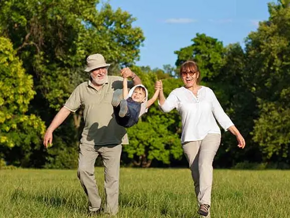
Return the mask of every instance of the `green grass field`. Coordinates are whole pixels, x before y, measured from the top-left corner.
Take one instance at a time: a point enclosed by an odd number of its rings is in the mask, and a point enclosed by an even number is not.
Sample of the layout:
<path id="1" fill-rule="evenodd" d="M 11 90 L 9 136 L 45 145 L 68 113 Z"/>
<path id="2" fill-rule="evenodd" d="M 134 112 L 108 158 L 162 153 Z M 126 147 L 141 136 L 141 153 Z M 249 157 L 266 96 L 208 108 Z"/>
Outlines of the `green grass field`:
<path id="1" fill-rule="evenodd" d="M 38 218 L 47 217 L 56 218 L 87 217 L 87 200 L 76 176 L 76 170 L 46 170 L 19 169 L 15 170 L 0 170 L 0 218 L 20 218 L 33 217 Z M 290 218 L 290 171 L 269 170 L 265 171 L 215 170 L 212 199 L 211 218 Z M 181 218 L 193 218 L 198 217 L 196 213 L 197 207 L 190 171 L 186 169 L 141 169 L 121 168 L 120 198 L 120 210 L 117 217 L 139 218 L 164 218 L 168 217 Z M 103 168 L 96 168 L 96 176 L 102 198 L 104 198 L 103 183 Z M 107 217 L 105 214 L 97 217 Z"/>

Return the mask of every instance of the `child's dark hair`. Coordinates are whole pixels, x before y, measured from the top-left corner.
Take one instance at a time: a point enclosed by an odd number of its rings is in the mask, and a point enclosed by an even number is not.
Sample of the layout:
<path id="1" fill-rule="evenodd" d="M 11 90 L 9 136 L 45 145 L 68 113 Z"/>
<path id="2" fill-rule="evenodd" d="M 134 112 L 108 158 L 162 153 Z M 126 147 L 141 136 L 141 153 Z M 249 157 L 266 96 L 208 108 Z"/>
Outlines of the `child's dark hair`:
<path id="1" fill-rule="evenodd" d="M 142 90 L 142 91 L 145 95 L 146 97 L 146 92 L 145 88 L 141 86 L 138 86 L 134 89 L 137 90 Z"/>

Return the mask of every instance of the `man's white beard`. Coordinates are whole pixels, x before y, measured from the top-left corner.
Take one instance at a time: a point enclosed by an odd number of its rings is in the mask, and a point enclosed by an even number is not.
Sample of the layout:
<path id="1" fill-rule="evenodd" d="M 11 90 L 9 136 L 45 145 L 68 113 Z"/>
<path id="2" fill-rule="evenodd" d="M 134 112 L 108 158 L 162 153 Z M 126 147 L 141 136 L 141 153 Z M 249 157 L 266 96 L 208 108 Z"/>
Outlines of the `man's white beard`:
<path id="1" fill-rule="evenodd" d="M 91 76 L 92 80 L 98 85 L 103 85 L 107 80 L 108 75 L 106 75 L 101 79 L 100 79 L 97 77 L 95 77 L 95 78 Z"/>

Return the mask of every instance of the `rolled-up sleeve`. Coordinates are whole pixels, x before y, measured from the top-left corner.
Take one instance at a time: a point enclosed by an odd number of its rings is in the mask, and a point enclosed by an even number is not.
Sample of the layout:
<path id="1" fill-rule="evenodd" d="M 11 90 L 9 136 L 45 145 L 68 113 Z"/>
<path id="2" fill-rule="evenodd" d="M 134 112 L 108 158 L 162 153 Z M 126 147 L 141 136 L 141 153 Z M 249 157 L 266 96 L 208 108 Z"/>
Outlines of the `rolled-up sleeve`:
<path id="1" fill-rule="evenodd" d="M 218 122 L 223 128 L 226 132 L 229 127 L 234 125 L 230 118 L 228 116 L 224 111 L 218 100 L 213 92 L 214 91 L 211 91 L 212 107 L 213 113 L 215 117 Z"/>

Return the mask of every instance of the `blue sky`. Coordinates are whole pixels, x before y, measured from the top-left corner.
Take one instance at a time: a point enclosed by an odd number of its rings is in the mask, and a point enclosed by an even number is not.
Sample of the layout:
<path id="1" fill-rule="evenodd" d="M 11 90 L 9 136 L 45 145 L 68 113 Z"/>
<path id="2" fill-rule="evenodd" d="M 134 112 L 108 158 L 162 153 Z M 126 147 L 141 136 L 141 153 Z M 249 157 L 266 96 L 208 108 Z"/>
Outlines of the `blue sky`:
<path id="1" fill-rule="evenodd" d="M 177 57 L 173 52 L 183 47 L 191 45 L 191 39 L 195 37 L 197 33 L 204 33 L 209 36 L 216 38 L 225 45 L 238 42 L 243 45 L 245 39 L 251 31 L 256 31 L 258 26 L 259 21 L 267 20 L 269 16 L 268 9 L 268 3 L 278 1 L 262 0 L 193 0 L 142 0 L 110 0 L 109 2 L 114 9 L 120 8 L 125 11 L 127 11 L 137 19 L 134 24 L 142 29 L 146 39 L 141 47 L 140 60 L 136 64 L 140 66 L 150 66 L 152 69 L 157 67 L 162 69 L 164 64 L 169 64 L 175 67 L 175 62 Z"/>

